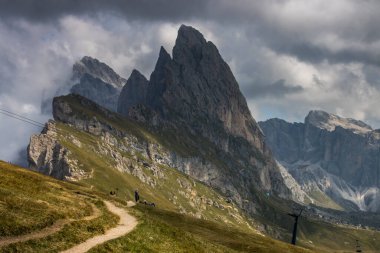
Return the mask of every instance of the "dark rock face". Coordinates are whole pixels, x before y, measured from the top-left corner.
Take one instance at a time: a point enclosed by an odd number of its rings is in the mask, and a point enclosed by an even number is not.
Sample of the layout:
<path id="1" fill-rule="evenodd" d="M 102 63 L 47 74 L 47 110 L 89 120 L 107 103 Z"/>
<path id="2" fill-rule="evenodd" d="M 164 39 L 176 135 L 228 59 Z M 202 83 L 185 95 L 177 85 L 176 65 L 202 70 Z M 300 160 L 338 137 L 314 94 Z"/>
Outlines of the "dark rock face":
<path id="1" fill-rule="evenodd" d="M 128 110 L 132 107 L 140 104 L 144 104 L 146 100 L 146 96 L 148 85 L 148 81 L 138 70 L 133 70 L 127 82 L 121 91 L 120 96 L 118 100 L 118 104 L 117 111 L 124 115 L 128 115 Z"/>
<path id="2" fill-rule="evenodd" d="M 205 40 L 202 34 L 193 28 L 182 25 L 179 31 L 175 46 L 173 50 L 173 60 L 162 47 L 154 70 L 147 86 L 145 105 L 160 113 L 162 118 L 169 120 L 178 119 L 179 117 L 194 129 L 211 138 L 218 137 L 213 134 L 216 127 L 232 135 L 245 138 L 257 148 L 263 150 L 263 138 L 259 127 L 251 115 L 245 99 L 241 93 L 238 85 L 229 67 L 222 58 L 214 44 Z M 135 104 L 134 98 L 120 97 L 119 105 Z M 125 111 L 118 111 L 125 115 L 129 114 Z"/>
<path id="3" fill-rule="evenodd" d="M 110 84 L 104 82 L 100 79 L 92 76 L 86 73 L 81 77 L 80 82 L 72 87 L 70 91 L 73 93 L 81 95 L 92 100 L 106 108 L 110 110 L 114 111 L 117 106 L 117 102 L 121 91 Z"/>
<path id="4" fill-rule="evenodd" d="M 286 161 L 292 163 L 300 159 L 302 153 L 304 149 L 304 124 L 298 123 L 289 123 L 281 119 L 271 119 L 264 122 L 259 122 L 260 127 L 264 130 L 266 142 L 278 160 L 282 161 Z"/>
<path id="5" fill-rule="evenodd" d="M 310 181 L 310 177 L 306 175 L 306 168 L 316 167 L 311 171 L 318 172 L 324 171 L 325 175 L 316 172 L 313 176 L 316 184 L 320 184 L 319 180 L 325 180 L 327 174 L 334 176 L 329 176 L 329 183 L 324 186 L 322 190 L 328 193 L 339 191 L 340 193 L 328 194 L 338 202 L 342 202 L 339 197 L 345 198 L 354 194 L 358 196 L 365 194 L 365 189 L 380 188 L 380 133 L 361 121 L 342 118 L 338 116 L 319 111 L 311 111 L 305 119 L 305 123 L 289 123 L 279 119 L 272 119 L 259 123 L 266 136 L 266 141 L 276 158 L 289 169 L 291 174 L 295 177 L 300 184 L 305 184 L 307 180 Z M 356 203 L 361 209 L 365 210 L 370 203 Z M 340 189 L 334 189 L 330 187 L 335 184 Z M 355 201 L 353 196 L 350 200 Z"/>
<path id="6" fill-rule="evenodd" d="M 196 143 L 195 139 L 197 135 L 206 139 L 215 146 L 224 165 L 224 174 L 219 178 L 210 179 L 208 183 L 222 190 L 229 185 L 237 188 L 243 198 L 252 199 L 248 189 L 258 189 L 275 193 L 282 196 L 289 196 L 289 190 L 285 185 L 277 166 L 265 145 L 263 135 L 258 125 L 252 117 L 245 99 L 240 90 L 238 84 L 229 67 L 220 55 L 214 44 L 205 40 L 202 34 L 194 28 L 182 25 L 178 32 L 178 36 L 173 51 L 173 59 L 162 46 L 154 70 L 147 85 L 145 79 L 136 74 L 132 74 L 125 90 L 138 86 L 142 92 L 144 86 L 147 92 L 138 96 L 120 96 L 118 112 L 124 115 L 150 124 L 161 129 L 170 129 L 180 136 L 191 135 L 195 138 L 188 138 L 194 145 L 198 145 L 199 152 L 207 153 L 201 143 Z M 198 178 L 204 178 L 203 174 L 208 172 L 191 171 L 188 173 Z"/>
<path id="7" fill-rule="evenodd" d="M 117 109 L 117 102 L 123 85 L 125 84 L 126 80 L 114 72 L 110 67 L 96 59 L 86 56 L 73 66 L 73 75 L 72 79 L 79 81 L 71 88 L 70 92 L 81 95 L 92 100 L 106 108 L 116 112 Z"/>
<path id="8" fill-rule="evenodd" d="M 94 58 L 88 56 L 84 56 L 80 61 L 74 64 L 73 69 L 73 79 L 80 79 L 84 74 L 88 74 L 96 78 L 100 79 L 104 82 L 109 84 L 117 88 L 122 88 L 126 82 L 126 80 L 118 75 L 114 70 L 104 63 Z"/>

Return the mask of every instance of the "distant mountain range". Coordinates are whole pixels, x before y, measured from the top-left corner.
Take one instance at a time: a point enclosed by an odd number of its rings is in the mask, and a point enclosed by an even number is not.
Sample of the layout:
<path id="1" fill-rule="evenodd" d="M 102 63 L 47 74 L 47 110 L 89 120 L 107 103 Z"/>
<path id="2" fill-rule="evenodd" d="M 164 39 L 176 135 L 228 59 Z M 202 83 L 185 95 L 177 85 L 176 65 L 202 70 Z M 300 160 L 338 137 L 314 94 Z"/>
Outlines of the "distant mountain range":
<path id="1" fill-rule="evenodd" d="M 338 205 L 347 210 L 380 211 L 380 130 L 374 130 L 368 125 L 361 121 L 342 117 L 322 111 L 311 111 L 306 117 L 304 123 L 290 123 L 280 119 L 272 119 L 258 123 L 266 135 L 265 140 L 280 164 L 286 168 L 309 198 L 317 203 L 321 201 L 321 194 L 325 195 Z"/>

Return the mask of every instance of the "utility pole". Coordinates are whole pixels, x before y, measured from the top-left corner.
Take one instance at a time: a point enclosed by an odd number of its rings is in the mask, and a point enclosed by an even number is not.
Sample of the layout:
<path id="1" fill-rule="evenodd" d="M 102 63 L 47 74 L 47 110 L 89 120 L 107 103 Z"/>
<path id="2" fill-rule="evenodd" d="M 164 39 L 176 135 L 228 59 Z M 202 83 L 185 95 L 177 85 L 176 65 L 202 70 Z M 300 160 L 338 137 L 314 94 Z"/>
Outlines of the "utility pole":
<path id="1" fill-rule="evenodd" d="M 288 213 L 289 216 L 294 217 L 295 221 L 293 229 L 292 239 L 291 244 L 296 245 L 297 228 L 298 224 L 298 219 L 301 215 L 304 209 L 305 208 L 301 209 L 301 210 L 298 215 L 293 213 L 293 214 Z"/>

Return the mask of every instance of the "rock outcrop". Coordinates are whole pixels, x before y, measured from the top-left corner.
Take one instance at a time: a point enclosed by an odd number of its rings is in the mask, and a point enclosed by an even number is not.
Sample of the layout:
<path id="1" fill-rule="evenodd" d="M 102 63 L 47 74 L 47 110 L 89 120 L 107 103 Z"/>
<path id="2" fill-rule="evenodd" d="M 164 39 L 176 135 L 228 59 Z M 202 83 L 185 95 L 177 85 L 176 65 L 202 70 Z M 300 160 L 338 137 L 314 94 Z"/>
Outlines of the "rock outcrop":
<path id="1" fill-rule="evenodd" d="M 76 83 L 69 92 L 81 95 L 92 100 L 106 108 L 113 111 L 117 111 L 117 104 L 121 90 L 126 82 L 126 80 L 114 72 L 108 65 L 88 56 L 85 56 L 78 62 L 74 64 L 72 80 Z"/>
<path id="2" fill-rule="evenodd" d="M 30 170 L 31 169 L 47 175 L 52 176 L 58 179 L 75 181 L 86 178 L 90 175 L 89 174 L 80 169 L 76 160 L 71 158 L 70 157 L 71 152 L 61 145 L 57 138 L 57 135 L 55 130 L 55 126 L 53 122 L 48 122 L 41 134 L 31 136 L 27 152 Z"/>
<path id="3" fill-rule="evenodd" d="M 289 123 L 279 119 L 272 119 L 259 123 L 266 136 L 266 141 L 276 158 L 285 166 L 298 182 L 310 191 L 314 187 L 320 189 L 342 205 L 352 209 L 353 203 L 361 210 L 373 210 L 378 209 L 370 204 L 375 202 L 376 195 L 367 190 L 380 187 L 380 132 L 372 129 L 369 125 L 357 120 L 344 118 L 321 111 L 311 111 L 307 116 L 304 123 Z"/>

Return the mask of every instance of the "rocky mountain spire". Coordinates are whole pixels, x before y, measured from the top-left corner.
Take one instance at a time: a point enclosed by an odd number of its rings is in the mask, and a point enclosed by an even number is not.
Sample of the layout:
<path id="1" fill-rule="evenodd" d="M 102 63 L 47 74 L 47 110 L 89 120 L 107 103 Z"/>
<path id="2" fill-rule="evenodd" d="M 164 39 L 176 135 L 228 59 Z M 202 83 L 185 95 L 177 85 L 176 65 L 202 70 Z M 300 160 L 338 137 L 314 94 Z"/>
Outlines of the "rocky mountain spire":
<path id="1" fill-rule="evenodd" d="M 139 107 L 134 107 L 130 113 L 120 109 L 119 113 L 149 122 L 149 117 L 155 117 L 150 120 L 151 124 L 157 127 L 157 122 L 161 122 L 161 128 L 171 128 L 171 131 L 198 136 L 217 146 L 220 152 L 225 152 L 234 159 L 238 159 L 245 164 L 241 169 L 246 171 L 242 177 L 257 182 L 257 187 L 286 195 L 288 191 L 284 184 L 276 163 L 270 156 L 269 150 L 265 147 L 263 135 L 258 125 L 252 117 L 246 101 L 232 72 L 228 65 L 223 59 L 215 45 L 211 42 L 207 41 L 199 31 L 189 26 L 182 25 L 179 30 L 175 45 L 173 49 L 173 57 L 162 47 L 154 70 L 151 75 L 147 89 L 145 102 Z M 136 99 L 120 96 L 119 106 L 130 107 L 131 104 L 136 104 Z M 243 165 L 229 164 L 229 174 L 223 180 L 236 173 L 237 168 Z M 226 160 L 227 165 L 232 160 Z M 200 145 L 198 142 L 193 145 Z M 201 172 L 196 172 L 198 176 Z"/>
<path id="2" fill-rule="evenodd" d="M 149 82 L 145 105 L 160 113 L 162 118 L 171 121 L 174 114 L 177 121 L 179 117 L 195 131 L 213 140 L 220 137 L 215 135 L 215 127 L 235 136 L 239 136 L 246 139 L 259 149 L 263 149 L 262 135 L 259 127 L 250 114 L 246 101 L 239 88 L 238 84 L 229 67 L 223 59 L 212 42 L 207 42 L 199 31 L 189 26 L 182 25 L 179 30 L 175 45 L 173 49 L 173 60 L 162 46 L 156 65 Z M 132 103 L 123 97 L 119 101 L 119 105 Z M 125 111 L 118 110 L 121 113 L 127 115 Z"/>
<path id="3" fill-rule="evenodd" d="M 79 80 L 85 73 L 89 74 L 94 77 L 100 79 L 104 82 L 109 84 L 117 88 L 121 89 L 124 85 L 126 83 L 126 79 L 123 78 L 116 73 L 111 67 L 95 58 L 88 56 L 84 56 L 82 59 L 73 65 L 73 80 Z"/>
<path id="4" fill-rule="evenodd" d="M 128 114 L 128 110 L 132 107 L 139 104 L 144 104 L 146 99 L 146 95 L 148 83 L 148 80 L 138 70 L 134 69 L 131 74 L 126 84 L 123 88 L 120 94 L 118 106 L 117 110 L 122 114 Z M 124 101 L 123 103 L 120 101 Z"/>
<path id="5" fill-rule="evenodd" d="M 77 83 L 70 89 L 70 92 L 81 95 L 92 100 L 102 106 L 113 111 L 117 110 L 119 96 L 122 88 L 126 82 L 126 80 L 117 74 L 114 70 L 104 63 L 94 58 L 85 55 L 81 60 L 73 65 L 73 71 L 72 80 Z"/>

